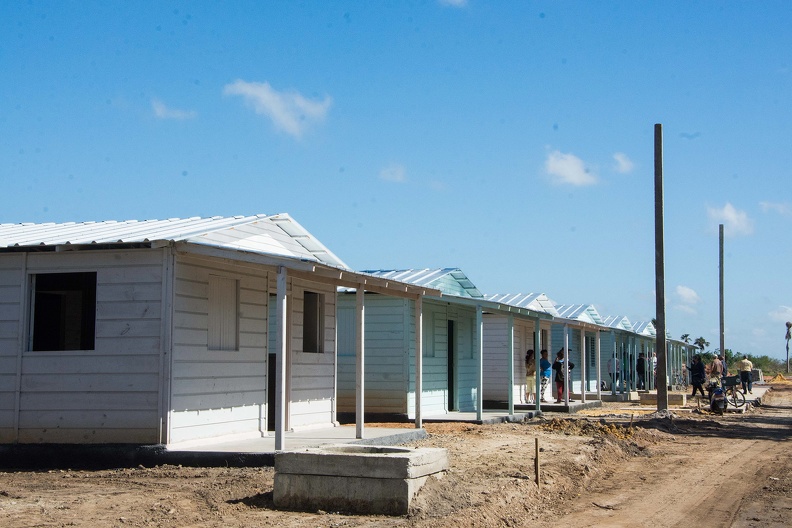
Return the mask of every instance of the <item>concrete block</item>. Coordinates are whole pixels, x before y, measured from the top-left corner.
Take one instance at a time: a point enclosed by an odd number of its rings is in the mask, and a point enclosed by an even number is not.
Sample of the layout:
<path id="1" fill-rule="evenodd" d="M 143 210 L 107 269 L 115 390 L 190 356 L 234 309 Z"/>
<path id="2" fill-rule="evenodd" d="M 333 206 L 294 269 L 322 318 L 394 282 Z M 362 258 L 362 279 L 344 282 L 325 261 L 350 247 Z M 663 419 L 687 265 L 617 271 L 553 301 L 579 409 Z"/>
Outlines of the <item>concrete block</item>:
<path id="1" fill-rule="evenodd" d="M 686 403 L 687 394 L 672 393 L 668 393 L 668 401 L 669 405 L 684 406 Z M 657 393 L 640 393 L 640 405 L 657 405 Z"/>
<path id="2" fill-rule="evenodd" d="M 279 508 L 310 511 L 323 510 L 400 515 L 407 513 L 412 499 L 430 475 L 449 469 L 446 449 L 422 448 L 418 449 L 354 444 L 338 444 L 292 451 L 275 452 L 275 480 L 273 498 L 275 506 Z"/>

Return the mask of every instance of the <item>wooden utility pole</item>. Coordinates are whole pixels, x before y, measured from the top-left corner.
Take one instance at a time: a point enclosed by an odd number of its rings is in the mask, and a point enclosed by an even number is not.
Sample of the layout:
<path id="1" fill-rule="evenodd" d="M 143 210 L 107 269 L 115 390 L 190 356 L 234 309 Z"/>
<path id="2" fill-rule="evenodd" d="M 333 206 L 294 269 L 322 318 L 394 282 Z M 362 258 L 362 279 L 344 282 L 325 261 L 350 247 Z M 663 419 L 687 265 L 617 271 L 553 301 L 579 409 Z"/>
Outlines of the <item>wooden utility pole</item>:
<path id="1" fill-rule="evenodd" d="M 724 310 L 724 224 L 719 224 L 719 288 L 720 310 L 720 352 L 726 361 L 725 341 Z"/>
<path id="2" fill-rule="evenodd" d="M 656 319 L 657 323 L 656 334 L 657 368 L 657 410 L 668 410 L 667 360 L 664 281 L 664 221 L 663 198 L 663 159 L 662 124 L 655 124 L 654 133 L 655 177 L 654 181 L 655 199 L 655 261 Z"/>

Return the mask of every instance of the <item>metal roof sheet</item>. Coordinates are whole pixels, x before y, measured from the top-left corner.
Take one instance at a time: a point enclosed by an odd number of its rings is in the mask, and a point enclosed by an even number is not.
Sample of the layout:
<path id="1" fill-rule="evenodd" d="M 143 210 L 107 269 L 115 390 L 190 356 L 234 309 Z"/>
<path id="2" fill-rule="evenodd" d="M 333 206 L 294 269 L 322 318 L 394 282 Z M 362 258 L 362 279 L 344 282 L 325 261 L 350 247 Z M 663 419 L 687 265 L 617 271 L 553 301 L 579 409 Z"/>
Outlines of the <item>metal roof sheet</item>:
<path id="1" fill-rule="evenodd" d="M 656 337 L 656 330 L 653 323 L 650 321 L 640 321 L 632 324 L 632 329 L 635 333 L 646 336 L 652 337 Z"/>
<path id="2" fill-rule="evenodd" d="M 459 295 L 460 291 L 464 292 L 466 296 L 474 298 L 484 298 L 479 290 L 461 270 L 457 268 L 437 268 L 435 269 L 413 269 L 391 270 L 365 270 L 362 272 L 371 274 L 378 277 L 387 278 L 421 286 L 436 288 L 445 294 Z M 460 288 L 452 288 L 442 279 L 449 279 Z"/>
<path id="3" fill-rule="evenodd" d="M 159 242 L 186 242 L 222 248 L 315 261 L 335 267 L 346 269 L 351 269 L 297 222 L 287 214 L 266 215 L 259 214 L 250 216 L 173 218 L 164 220 L 143 220 L 85 222 L 0 224 L 0 252 L 5 248 L 44 248 L 68 245 L 81 246 L 154 243 Z"/>
<path id="4" fill-rule="evenodd" d="M 625 316 L 607 316 L 602 318 L 603 325 L 608 327 L 621 329 L 630 331 L 634 331 L 633 326 L 629 321 L 629 319 Z"/>
<path id="5" fill-rule="evenodd" d="M 560 317 L 573 320 L 577 320 L 591 323 L 599 325 L 603 324 L 602 318 L 594 307 L 593 305 L 587 305 L 579 304 L 577 305 L 556 305 L 556 309 Z"/>
<path id="6" fill-rule="evenodd" d="M 533 293 L 523 294 L 489 294 L 484 296 L 486 300 L 507 304 L 519 307 L 547 313 L 551 315 L 558 316 L 558 312 L 555 307 L 555 303 L 543 293 Z"/>

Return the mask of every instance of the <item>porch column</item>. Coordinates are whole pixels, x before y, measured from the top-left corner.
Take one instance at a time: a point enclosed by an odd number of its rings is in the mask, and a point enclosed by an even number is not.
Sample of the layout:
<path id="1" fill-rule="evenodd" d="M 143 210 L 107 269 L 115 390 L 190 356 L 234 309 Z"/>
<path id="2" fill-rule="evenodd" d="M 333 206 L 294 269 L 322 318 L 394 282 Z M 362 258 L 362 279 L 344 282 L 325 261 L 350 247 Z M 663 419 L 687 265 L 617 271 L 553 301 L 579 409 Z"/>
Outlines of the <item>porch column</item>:
<path id="1" fill-rule="evenodd" d="M 482 308 L 479 304 L 476 308 L 476 336 L 475 347 L 478 359 L 477 366 L 477 420 L 482 420 L 483 416 L 483 312 Z"/>
<path id="2" fill-rule="evenodd" d="M 601 341 L 600 330 L 596 331 L 595 351 L 596 373 L 596 390 L 598 400 L 602 400 L 601 381 L 602 381 L 601 374 Z"/>
<path id="3" fill-rule="evenodd" d="M 415 369 L 415 427 L 419 429 L 422 428 L 421 398 L 422 394 L 422 368 L 423 346 L 422 332 L 423 328 L 422 321 L 422 296 L 418 295 L 415 300 Z"/>
<path id="4" fill-rule="evenodd" d="M 508 409 L 509 415 L 514 415 L 514 396 L 513 392 L 514 386 L 514 316 L 510 313 L 508 316 L 508 346 L 509 350 L 508 355 L 508 374 L 509 378 L 508 389 Z"/>
<path id="5" fill-rule="evenodd" d="M 365 370 L 364 347 L 365 340 L 364 297 L 365 293 L 362 284 L 356 288 L 356 439 L 364 439 L 364 420 L 365 404 L 364 400 L 365 386 Z"/>
<path id="6" fill-rule="evenodd" d="M 541 389 L 540 361 L 542 348 L 541 333 L 541 320 L 537 317 L 534 321 L 534 340 L 535 362 L 535 371 L 536 375 L 535 384 L 535 408 L 537 412 L 540 411 L 540 401 L 544 395 L 540 393 Z"/>
<path id="7" fill-rule="evenodd" d="M 569 331 L 568 324 L 564 324 L 564 329 L 563 335 L 564 343 L 564 364 L 561 366 L 567 370 L 563 374 L 563 397 L 565 405 L 569 405 L 569 391 L 570 385 L 569 381 L 570 376 L 569 369 Z"/>
<path id="8" fill-rule="evenodd" d="M 611 352 L 611 359 L 609 362 L 609 374 L 611 377 L 611 394 L 615 397 L 617 390 L 617 382 L 618 362 L 618 345 L 616 339 L 616 334 L 612 329 L 610 332 L 613 343 L 613 348 Z"/>
<path id="9" fill-rule="evenodd" d="M 286 397 L 285 390 L 287 343 L 287 286 L 287 269 L 283 266 L 279 266 L 277 278 L 276 307 L 276 352 L 275 409 L 275 450 L 280 451 L 284 449 Z"/>
<path id="10" fill-rule="evenodd" d="M 580 370 L 581 380 L 581 402 L 586 403 L 587 376 L 586 351 L 586 334 L 584 329 L 580 330 L 581 355 L 580 353 L 581 361 L 581 366 Z"/>

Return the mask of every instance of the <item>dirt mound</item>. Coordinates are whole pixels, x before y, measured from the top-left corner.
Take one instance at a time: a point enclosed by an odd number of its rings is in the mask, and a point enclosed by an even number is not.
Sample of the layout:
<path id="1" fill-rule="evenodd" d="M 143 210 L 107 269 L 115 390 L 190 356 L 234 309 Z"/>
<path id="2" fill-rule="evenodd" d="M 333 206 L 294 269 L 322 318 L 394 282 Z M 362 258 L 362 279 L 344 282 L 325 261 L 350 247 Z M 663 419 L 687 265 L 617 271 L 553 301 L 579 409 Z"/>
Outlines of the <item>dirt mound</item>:
<path id="1" fill-rule="evenodd" d="M 769 380 L 769 383 L 776 384 L 788 384 L 792 383 L 792 381 L 786 379 L 782 374 L 778 373 L 776 376 Z"/>

